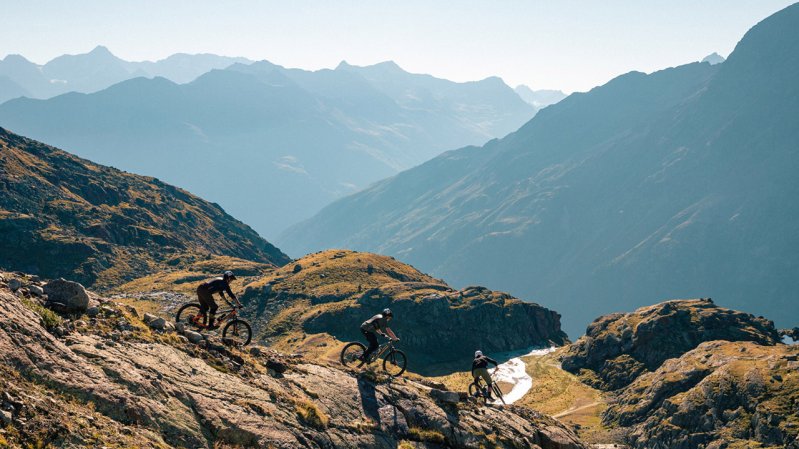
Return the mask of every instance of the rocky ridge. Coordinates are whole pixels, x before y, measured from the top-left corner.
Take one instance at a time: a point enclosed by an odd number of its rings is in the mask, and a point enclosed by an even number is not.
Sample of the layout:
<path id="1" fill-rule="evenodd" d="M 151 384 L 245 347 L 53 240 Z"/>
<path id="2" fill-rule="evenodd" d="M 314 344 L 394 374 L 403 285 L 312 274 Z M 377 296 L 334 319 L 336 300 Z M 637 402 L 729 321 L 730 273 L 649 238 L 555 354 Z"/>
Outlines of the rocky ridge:
<path id="1" fill-rule="evenodd" d="M 642 374 L 656 370 L 668 359 L 679 357 L 704 342 L 716 340 L 741 341 L 750 341 L 764 345 L 775 345 L 781 340 L 773 323 L 765 318 L 717 306 L 709 299 L 674 300 L 638 309 L 631 313 L 618 313 L 602 316 L 589 325 L 584 336 L 568 348 L 562 359 L 563 369 L 579 375 L 586 383 L 604 390 L 615 390 L 627 386 Z"/>
<path id="2" fill-rule="evenodd" d="M 505 293 L 492 291 L 482 287 L 470 287 L 458 290 L 407 265 L 392 258 L 375 254 L 341 250 L 330 250 L 309 255 L 284 266 L 247 279 L 240 299 L 245 305 L 245 315 L 255 323 L 256 332 L 271 345 L 290 351 L 304 351 L 335 359 L 339 346 L 337 342 L 362 339 L 359 329 L 360 323 L 389 306 L 396 315 L 390 326 L 402 339 L 400 346 L 411 357 L 412 371 L 435 375 L 441 366 L 454 362 L 468 365 L 472 353 L 477 348 L 492 352 L 504 352 L 538 346 L 562 345 L 568 341 L 566 334 L 560 330 L 560 315 L 535 303 L 521 301 Z M 153 289 L 174 291 L 192 295 L 197 283 L 182 280 L 203 278 L 195 272 L 180 271 L 155 275 L 126 284 L 121 289 L 136 296 Z"/>
<path id="3" fill-rule="evenodd" d="M 204 259 L 215 253 L 263 263 L 281 265 L 290 261 L 287 256 L 259 236 L 249 227 L 229 216 L 218 206 L 156 179 L 135 175 L 95 164 L 46 145 L 12 133 L 0 128 L 0 266 L 10 269 L 17 269 L 51 278 L 64 277 L 77 280 L 87 285 L 108 286 L 182 263 L 186 259 Z"/>
<path id="4" fill-rule="evenodd" d="M 0 371 L 5 379 L 0 389 L 4 429 L 0 437 L 0 446 L 73 447 L 100 446 L 178 447 L 371 448 L 478 448 L 483 447 L 565 449 L 587 448 L 570 431 L 555 420 L 521 407 L 480 408 L 456 394 L 405 379 L 387 379 L 368 371 L 357 373 L 297 357 L 285 356 L 259 346 L 246 351 L 226 347 L 210 335 L 195 345 L 167 329 L 155 330 L 143 323 L 135 309 L 89 293 L 96 315 L 78 313 L 59 315 L 42 307 L 31 292 L 37 281 L 19 273 L 0 274 Z M 9 287 L 13 280 L 21 285 L 13 292 Z"/>

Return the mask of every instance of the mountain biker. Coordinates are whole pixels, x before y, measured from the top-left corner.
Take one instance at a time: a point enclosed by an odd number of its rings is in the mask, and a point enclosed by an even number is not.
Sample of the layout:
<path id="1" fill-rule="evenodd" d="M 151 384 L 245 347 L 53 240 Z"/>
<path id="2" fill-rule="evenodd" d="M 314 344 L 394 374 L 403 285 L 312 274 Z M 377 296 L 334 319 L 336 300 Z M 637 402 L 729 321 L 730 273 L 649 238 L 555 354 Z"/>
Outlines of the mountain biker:
<path id="1" fill-rule="evenodd" d="M 394 333 L 388 326 L 388 322 L 393 318 L 393 314 L 391 310 L 386 307 L 380 314 L 376 314 L 361 325 L 361 331 L 369 343 L 369 346 L 360 358 L 361 365 L 366 362 L 371 354 L 379 348 L 379 344 L 377 338 L 377 333 L 394 340 L 399 340 Z"/>
<path id="2" fill-rule="evenodd" d="M 228 301 L 225 297 L 225 292 L 234 300 L 239 307 L 243 306 L 231 290 L 230 283 L 237 278 L 232 271 L 225 271 L 222 277 L 217 277 L 203 283 L 197 288 L 197 293 L 200 304 L 200 313 L 205 319 L 206 312 L 210 312 L 208 315 L 208 324 L 207 329 L 212 330 L 218 327 L 214 325 L 215 315 L 218 307 L 213 298 L 213 294 L 219 293 L 223 300 Z"/>
<path id="3" fill-rule="evenodd" d="M 492 380 L 487 368 L 489 363 L 499 366 L 497 362 L 489 357 L 484 355 L 481 350 L 476 350 L 474 356 L 471 372 L 475 383 L 477 383 L 479 377 L 485 381 L 487 394 L 487 399 L 492 400 L 491 389 Z"/>

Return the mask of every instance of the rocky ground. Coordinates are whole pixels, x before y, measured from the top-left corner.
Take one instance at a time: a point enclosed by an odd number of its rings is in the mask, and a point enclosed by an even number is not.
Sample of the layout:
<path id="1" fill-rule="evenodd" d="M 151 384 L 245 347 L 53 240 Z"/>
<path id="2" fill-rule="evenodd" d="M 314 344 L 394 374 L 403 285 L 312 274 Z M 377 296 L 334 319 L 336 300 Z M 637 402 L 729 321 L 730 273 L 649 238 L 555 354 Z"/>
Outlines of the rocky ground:
<path id="1" fill-rule="evenodd" d="M 299 357 L 286 356 L 259 346 L 246 351 L 227 347 L 208 335 L 196 344 L 165 326 L 145 324 L 134 308 L 88 293 L 88 300 L 53 313 L 51 297 L 38 294 L 37 286 L 46 291 L 48 283 L 17 273 L 3 273 L 0 282 L 0 365 L 5 381 L 0 389 L 5 427 L 0 435 L 0 447 L 272 447 L 276 448 L 383 447 L 414 447 L 587 448 L 560 422 L 522 407 L 479 407 L 456 392 L 447 391 L 441 386 L 403 379 L 391 379 L 370 371 L 352 372 Z"/>
<path id="2" fill-rule="evenodd" d="M 627 440 L 636 448 L 753 448 L 799 448 L 799 346 L 793 345 L 762 346 L 752 342 L 711 341 L 703 343 L 680 357 L 669 360 L 653 372 L 642 375 L 619 393 L 604 415 L 605 424 L 629 427 Z"/>

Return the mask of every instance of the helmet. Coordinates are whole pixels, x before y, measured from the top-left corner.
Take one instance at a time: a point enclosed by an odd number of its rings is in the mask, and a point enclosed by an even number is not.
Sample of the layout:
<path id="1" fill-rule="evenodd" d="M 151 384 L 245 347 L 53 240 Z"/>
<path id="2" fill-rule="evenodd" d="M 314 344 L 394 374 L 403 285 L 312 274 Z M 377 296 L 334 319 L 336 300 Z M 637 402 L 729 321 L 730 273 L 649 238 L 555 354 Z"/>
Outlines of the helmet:
<path id="1" fill-rule="evenodd" d="M 476 351 L 475 352 L 474 358 L 475 356 L 475 358 L 479 357 L 483 355 L 482 351 L 478 350 Z"/>
<path id="2" fill-rule="evenodd" d="M 235 280 L 236 278 L 236 277 L 232 271 L 228 270 L 229 271 L 225 271 L 223 275 L 223 278 L 227 280 Z"/>
<path id="3" fill-rule="evenodd" d="M 383 310 L 382 313 L 384 316 L 393 317 L 393 315 L 392 311 L 388 308 L 387 308 Z"/>

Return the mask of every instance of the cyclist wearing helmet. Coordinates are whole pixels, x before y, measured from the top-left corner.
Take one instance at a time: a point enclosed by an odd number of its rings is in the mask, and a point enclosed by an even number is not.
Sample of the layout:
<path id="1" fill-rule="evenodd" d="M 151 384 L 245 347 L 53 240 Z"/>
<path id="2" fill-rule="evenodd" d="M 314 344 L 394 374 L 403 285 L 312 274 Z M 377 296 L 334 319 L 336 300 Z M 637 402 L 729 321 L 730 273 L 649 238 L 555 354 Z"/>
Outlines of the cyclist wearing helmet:
<path id="1" fill-rule="evenodd" d="M 471 371 L 473 378 L 476 383 L 479 377 L 484 380 L 487 387 L 487 397 L 491 400 L 491 388 L 492 380 L 487 368 L 489 363 L 491 363 L 498 367 L 498 363 L 493 359 L 486 356 L 478 349 L 475 353 Z"/>
<path id="2" fill-rule="evenodd" d="M 362 364 L 366 362 L 371 354 L 379 348 L 379 344 L 377 338 L 377 333 L 394 340 L 399 340 L 394 333 L 388 326 L 388 321 L 392 320 L 393 314 L 390 309 L 386 308 L 379 314 L 375 315 L 361 324 L 361 331 L 369 343 L 369 346 L 360 358 Z"/>
<path id="3" fill-rule="evenodd" d="M 217 277 L 201 284 L 197 289 L 197 293 L 200 304 L 200 313 L 205 317 L 207 312 L 211 312 L 208 315 L 208 329 L 217 329 L 214 324 L 215 316 L 218 307 L 213 298 L 213 294 L 219 293 L 223 300 L 228 301 L 225 297 L 225 292 L 234 300 L 239 307 L 243 306 L 231 290 L 230 285 L 231 281 L 235 280 L 236 278 L 232 271 L 225 271 L 222 277 Z"/>

